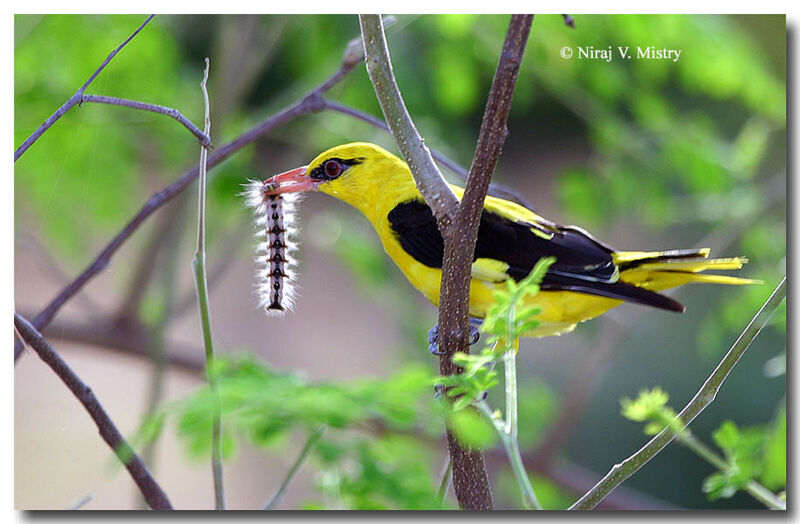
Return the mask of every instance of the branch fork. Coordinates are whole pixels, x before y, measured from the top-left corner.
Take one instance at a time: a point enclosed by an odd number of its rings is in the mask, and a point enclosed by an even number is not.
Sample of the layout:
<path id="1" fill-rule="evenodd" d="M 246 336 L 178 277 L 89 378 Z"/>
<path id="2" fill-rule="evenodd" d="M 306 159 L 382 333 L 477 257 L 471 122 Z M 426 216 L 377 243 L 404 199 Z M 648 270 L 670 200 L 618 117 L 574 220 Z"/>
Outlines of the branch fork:
<path id="1" fill-rule="evenodd" d="M 381 17 L 377 15 L 359 15 L 368 72 L 388 125 L 402 154 L 410 168 L 421 194 L 432 210 L 444 240 L 444 253 L 439 312 L 440 352 L 440 374 L 449 375 L 460 371 L 450 358 L 458 351 L 468 353 L 468 304 L 470 271 L 480 217 L 492 174 L 507 134 L 506 123 L 518 72 L 534 15 L 512 15 L 486 107 L 475 154 L 463 197 L 460 204 L 434 163 L 430 152 L 413 123 L 403 101 L 393 73 Z M 447 440 L 453 467 L 453 484 L 460 506 L 465 509 L 492 509 L 493 503 L 482 453 L 463 449 L 448 429 Z"/>

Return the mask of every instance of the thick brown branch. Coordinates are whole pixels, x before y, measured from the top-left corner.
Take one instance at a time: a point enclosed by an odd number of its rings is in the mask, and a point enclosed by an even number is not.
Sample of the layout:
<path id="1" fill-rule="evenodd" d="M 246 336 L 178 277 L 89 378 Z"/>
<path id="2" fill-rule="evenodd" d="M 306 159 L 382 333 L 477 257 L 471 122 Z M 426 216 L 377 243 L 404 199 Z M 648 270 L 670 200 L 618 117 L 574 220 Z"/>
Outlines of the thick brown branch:
<path id="1" fill-rule="evenodd" d="M 49 323 L 64 304 L 69 300 L 89 281 L 106 267 L 115 253 L 147 218 L 182 192 L 198 175 L 198 167 L 193 167 L 174 182 L 152 196 L 126 225 L 105 247 L 89 266 L 74 280 L 68 285 L 33 319 L 32 324 L 38 329 L 42 329 Z M 218 149 L 208 157 L 208 167 L 213 167 L 248 145 L 275 129 L 300 116 L 313 112 L 322 110 L 322 95 L 339 82 L 350 73 L 357 63 L 350 57 L 346 56 L 339 70 L 300 101 L 267 119 Z M 22 344 L 16 341 L 14 349 L 15 361 L 22 353 Z"/>
<path id="2" fill-rule="evenodd" d="M 83 382 L 34 327 L 25 319 L 15 312 L 14 317 L 14 325 L 19 335 L 59 377 L 85 408 L 97 426 L 100 434 L 103 439 L 123 463 L 151 508 L 164 510 L 172 508 L 167 496 L 152 476 L 145 465 L 125 440 L 88 385 Z"/>
<path id="3" fill-rule="evenodd" d="M 439 314 L 440 371 L 443 376 L 461 372 L 451 359 L 456 351 L 468 352 L 467 331 L 471 269 L 481 213 L 491 178 L 507 135 L 506 123 L 516 80 L 532 22 L 533 15 L 512 15 L 487 103 L 470 173 L 454 226 L 444 234 L 444 253 Z M 454 489 L 459 500 L 479 500 L 482 507 L 491 507 L 491 498 L 482 453 L 463 451 L 448 430 L 448 442 L 453 463 Z"/>
<path id="4" fill-rule="evenodd" d="M 108 55 L 104 61 L 92 75 L 78 90 L 75 94 L 60 107 L 31 135 L 15 150 L 14 157 L 15 162 L 20 158 L 31 145 L 59 119 L 73 107 L 80 103 L 86 89 L 121 49 L 125 46 L 148 24 L 155 15 L 150 15 L 146 19 L 130 36 Z"/>
<path id="5" fill-rule="evenodd" d="M 486 106 L 473 161 L 464 194 L 458 209 L 456 226 L 444 236 L 445 244 L 439 318 L 441 362 L 442 373 L 451 374 L 457 370 L 450 360 L 452 355 L 467 348 L 467 324 L 469 308 L 469 289 L 473 257 L 480 218 L 490 181 L 508 133 L 506 125 L 516 81 L 533 19 L 533 15 L 512 15 Z"/>

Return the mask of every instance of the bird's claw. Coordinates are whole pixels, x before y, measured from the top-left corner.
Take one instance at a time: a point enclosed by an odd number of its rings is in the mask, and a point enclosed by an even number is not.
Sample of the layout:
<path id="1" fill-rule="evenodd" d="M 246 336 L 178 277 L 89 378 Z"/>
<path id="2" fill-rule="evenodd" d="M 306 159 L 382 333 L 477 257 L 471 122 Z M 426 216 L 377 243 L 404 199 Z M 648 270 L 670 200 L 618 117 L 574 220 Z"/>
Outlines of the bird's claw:
<path id="1" fill-rule="evenodd" d="M 428 334 L 429 350 L 433 355 L 440 356 L 444 354 L 443 352 L 439 351 L 438 347 L 439 337 L 439 328 L 437 323 L 430 329 Z M 477 343 L 480 338 L 480 332 L 479 330 L 482 323 L 481 319 L 471 317 L 469 320 L 469 345 L 471 346 Z"/>
<path id="2" fill-rule="evenodd" d="M 440 356 L 444 354 L 438 350 L 438 337 L 439 339 L 438 330 L 438 322 L 429 330 L 428 334 L 429 350 L 432 355 Z"/>
<path id="3" fill-rule="evenodd" d="M 443 397 L 445 389 L 443 384 L 435 384 L 434 389 L 434 399 L 437 400 L 441 399 Z"/>

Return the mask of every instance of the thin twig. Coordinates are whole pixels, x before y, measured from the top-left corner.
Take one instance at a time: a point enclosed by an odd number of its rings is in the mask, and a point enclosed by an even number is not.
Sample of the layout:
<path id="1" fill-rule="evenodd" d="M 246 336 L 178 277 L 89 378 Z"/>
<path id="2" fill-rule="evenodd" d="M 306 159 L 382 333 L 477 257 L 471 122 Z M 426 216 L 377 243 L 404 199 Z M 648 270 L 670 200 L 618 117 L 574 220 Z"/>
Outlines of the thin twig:
<path id="1" fill-rule="evenodd" d="M 488 100 L 474 159 L 464 196 L 460 205 L 441 175 L 408 113 L 393 74 L 381 18 L 377 15 L 359 15 L 368 72 L 386 120 L 427 204 L 431 207 L 444 240 L 444 251 L 439 316 L 440 372 L 446 376 L 460 371 L 449 359 L 457 351 L 468 352 L 467 335 L 468 300 L 471 262 L 477 237 L 478 224 L 492 174 L 507 134 L 506 122 L 519 68 L 532 21 L 532 15 L 513 15 L 511 20 Z M 493 505 L 482 453 L 463 449 L 448 429 L 447 435 L 448 445 L 453 463 L 453 484 L 461 507 L 467 509 L 490 509 Z"/>
<path id="2" fill-rule="evenodd" d="M 25 341 L 56 374 L 72 392 L 85 408 L 97 426 L 102 438 L 125 466 L 147 502 L 154 509 L 173 509 L 167 496 L 152 476 L 144 463 L 125 440 L 88 385 L 81 380 L 55 350 L 27 320 L 15 312 L 14 323 L 18 336 Z"/>
<path id="3" fill-rule="evenodd" d="M 552 480 L 566 490 L 579 495 L 584 493 L 594 485 L 594 481 L 597 477 L 597 473 L 569 461 L 561 459 L 556 463 L 547 464 L 545 468 L 540 469 L 529 460 L 530 456 L 526 455 L 523 459 L 528 471 L 535 472 Z M 637 491 L 623 485 L 618 488 L 600 502 L 597 509 L 622 510 L 657 510 L 678 509 L 680 508 L 651 496 Z"/>
<path id="4" fill-rule="evenodd" d="M 325 428 L 321 427 L 313 431 L 308 438 L 297 459 L 292 465 L 283 480 L 277 491 L 263 509 L 266 510 L 274 510 L 280 502 L 285 494 L 289 486 L 296 476 L 300 468 L 304 463 L 317 443 L 324 434 Z"/>
<path id="5" fill-rule="evenodd" d="M 485 400 L 481 400 L 477 404 L 478 409 L 490 420 L 495 427 L 502 443 L 510 466 L 522 494 L 522 498 L 525 509 L 533 509 L 541 510 L 542 508 L 536 496 L 524 466 L 518 445 L 514 444 L 515 440 L 508 432 L 507 425 L 504 424 L 502 420 L 495 416 L 488 404 Z"/>
<path id="6" fill-rule="evenodd" d="M 55 316 L 62 306 L 74 296 L 88 282 L 107 267 L 116 251 L 123 245 L 146 219 L 181 193 L 198 175 L 198 168 L 194 167 L 182 175 L 174 182 L 151 196 L 133 218 L 111 240 L 84 271 L 57 294 L 49 304 L 33 318 L 32 323 L 37 329 L 44 329 Z M 208 158 L 207 164 L 209 168 L 217 165 L 235 153 L 277 128 L 299 117 L 322 109 L 321 104 L 322 96 L 335 85 L 343 80 L 363 58 L 359 53 L 346 53 L 342 63 L 334 74 L 299 101 L 258 124 L 232 141 L 215 150 Z M 22 353 L 22 345 L 18 340 L 14 347 L 14 356 L 15 362 Z"/>
<path id="7" fill-rule="evenodd" d="M 226 510 L 224 488 L 224 480 L 222 463 L 221 428 L 221 405 L 214 373 L 212 372 L 214 357 L 213 341 L 209 307 L 205 266 L 205 219 L 207 160 L 208 150 L 206 146 L 201 146 L 200 161 L 199 160 L 197 246 L 193 262 L 193 267 L 205 353 L 206 375 L 211 390 L 215 396 L 217 402 L 213 416 L 212 425 L 212 446 L 211 459 L 216 510 Z M 206 57 L 204 75 L 201 84 L 204 99 L 205 115 L 204 134 L 210 135 L 210 108 L 208 95 L 206 87 L 209 70 L 209 59 Z"/>
<path id="8" fill-rule="evenodd" d="M 156 113 L 171 117 L 177 121 L 198 138 L 201 146 L 210 147 L 211 143 L 210 137 L 198 128 L 189 120 L 177 110 L 168 107 L 115 97 L 99 95 L 83 94 L 78 105 L 85 103 L 94 103 L 118 106 Z"/>
<path id="9" fill-rule="evenodd" d="M 772 294 L 748 325 L 693 398 L 677 416 L 682 429 L 686 427 L 714 400 L 721 385 L 730 373 L 735 365 L 784 299 L 786 295 L 786 280 L 785 275 Z M 675 438 L 674 428 L 666 427 L 633 455 L 613 467 L 606 476 L 576 502 L 569 509 L 592 509 L 610 492 L 643 466 Z"/>
<path id="10" fill-rule="evenodd" d="M 519 485 L 522 487 L 523 499 L 528 506 L 541 510 L 542 507 L 531 484 L 529 475 L 525 469 L 520 452 L 518 438 L 518 423 L 517 396 L 518 392 L 516 374 L 516 357 L 518 342 L 515 348 L 508 351 L 503 355 L 504 365 L 504 378 L 506 394 L 506 431 L 508 438 L 507 448 L 512 469 Z"/>
<path id="11" fill-rule="evenodd" d="M 148 24 L 155 15 L 149 15 L 146 19 L 130 36 L 108 55 L 104 61 L 85 83 L 54 113 L 31 135 L 15 150 L 14 157 L 15 162 L 25 153 L 27 149 L 59 119 L 73 107 L 79 104 L 87 87 L 93 82 L 100 73 L 116 55 L 125 46 Z"/>

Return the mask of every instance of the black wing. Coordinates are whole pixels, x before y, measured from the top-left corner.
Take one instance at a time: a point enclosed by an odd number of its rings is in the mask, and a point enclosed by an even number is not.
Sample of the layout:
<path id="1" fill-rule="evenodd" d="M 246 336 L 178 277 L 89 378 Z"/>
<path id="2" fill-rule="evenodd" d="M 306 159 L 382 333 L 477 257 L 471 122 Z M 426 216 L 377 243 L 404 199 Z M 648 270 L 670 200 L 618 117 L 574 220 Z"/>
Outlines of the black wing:
<path id="1" fill-rule="evenodd" d="M 612 249 L 596 241 L 578 228 L 556 227 L 552 239 L 542 238 L 531 231 L 532 225 L 514 222 L 494 213 L 484 210 L 480 223 L 474 258 L 488 258 L 508 263 L 507 274 L 517 282 L 529 274 L 540 258 L 552 256 L 557 261 L 550 267 L 541 285 L 543 290 L 569 290 L 632 302 L 680 312 L 684 310 L 683 305 L 665 296 L 617 280 L 619 271 L 612 259 Z M 442 268 L 443 241 L 430 208 L 419 199 L 398 204 L 388 215 L 392 230 L 404 250 L 420 263 L 433 268 Z"/>

